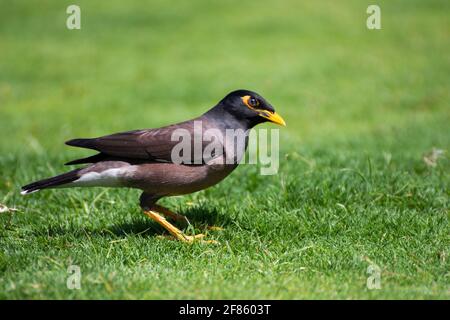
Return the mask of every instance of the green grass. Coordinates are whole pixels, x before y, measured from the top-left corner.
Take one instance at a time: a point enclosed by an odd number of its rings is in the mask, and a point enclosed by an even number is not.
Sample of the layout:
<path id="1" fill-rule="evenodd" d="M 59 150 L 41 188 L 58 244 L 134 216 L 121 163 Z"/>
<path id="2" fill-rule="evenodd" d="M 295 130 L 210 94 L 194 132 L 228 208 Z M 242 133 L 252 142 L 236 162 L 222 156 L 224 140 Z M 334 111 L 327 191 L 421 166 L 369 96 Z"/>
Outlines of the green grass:
<path id="1" fill-rule="evenodd" d="M 382 31 L 370 31 L 365 28 L 366 7 L 374 1 L 223 1 L 195 1 L 173 4 L 163 1 L 77 1 L 82 11 L 82 30 L 70 31 L 65 28 L 65 8 L 74 1 L 1 1 L 0 5 L 0 202 L 21 211 L 0 214 L 0 299 L 43 298 L 157 298 L 338 298 L 342 299 L 375 298 L 450 298 L 449 233 L 450 67 L 450 6 L 448 1 L 377 1 L 382 10 Z M 210 232 L 209 238 L 218 240 L 220 245 L 187 245 L 157 237 L 164 231 L 139 212 L 137 190 L 91 189 L 54 190 L 23 197 L 18 194 L 20 185 L 66 170 L 62 163 L 90 152 L 64 147 L 63 141 L 76 137 L 89 137 L 138 128 L 156 127 L 190 118 L 205 111 L 229 91 L 239 88 L 254 89 L 266 97 L 289 124 L 280 131 L 281 155 L 279 175 L 261 177 L 256 166 L 240 166 L 227 180 L 212 188 L 189 196 L 164 199 L 163 204 L 189 216 L 198 233 L 208 224 L 222 225 L 226 230 Z M 66 288 L 67 269 L 72 263 L 81 266 L 81 291 Z M 381 290 L 367 289 L 367 268 L 373 263 L 381 268 Z M 433 148 L 447 150 L 434 167 L 427 166 L 422 157 Z"/>

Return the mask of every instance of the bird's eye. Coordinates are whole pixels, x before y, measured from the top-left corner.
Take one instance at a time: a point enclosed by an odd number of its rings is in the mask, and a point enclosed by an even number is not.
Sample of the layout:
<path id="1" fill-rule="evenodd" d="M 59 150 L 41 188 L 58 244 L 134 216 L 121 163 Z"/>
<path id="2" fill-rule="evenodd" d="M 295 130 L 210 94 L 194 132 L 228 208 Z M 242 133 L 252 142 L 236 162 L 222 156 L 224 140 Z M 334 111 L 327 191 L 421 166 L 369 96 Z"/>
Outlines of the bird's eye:
<path id="1" fill-rule="evenodd" d="M 256 98 L 252 97 L 250 97 L 248 101 L 249 106 L 253 107 L 257 107 L 259 104 L 258 100 Z"/>

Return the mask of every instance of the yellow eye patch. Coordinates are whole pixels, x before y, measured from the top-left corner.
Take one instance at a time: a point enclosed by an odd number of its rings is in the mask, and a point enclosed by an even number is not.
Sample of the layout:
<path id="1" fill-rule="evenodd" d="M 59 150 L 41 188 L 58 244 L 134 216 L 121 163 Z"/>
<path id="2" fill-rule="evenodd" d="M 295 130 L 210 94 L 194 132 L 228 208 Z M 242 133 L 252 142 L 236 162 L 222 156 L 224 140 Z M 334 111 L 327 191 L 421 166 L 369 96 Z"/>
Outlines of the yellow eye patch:
<path id="1" fill-rule="evenodd" d="M 254 106 L 253 107 L 250 103 L 250 99 L 252 99 L 252 97 L 250 95 L 246 95 L 246 96 L 241 97 L 242 100 L 246 106 L 253 110 L 259 110 L 254 107 L 260 106 L 259 105 L 259 101 L 253 98 L 256 101 L 256 105 Z"/>

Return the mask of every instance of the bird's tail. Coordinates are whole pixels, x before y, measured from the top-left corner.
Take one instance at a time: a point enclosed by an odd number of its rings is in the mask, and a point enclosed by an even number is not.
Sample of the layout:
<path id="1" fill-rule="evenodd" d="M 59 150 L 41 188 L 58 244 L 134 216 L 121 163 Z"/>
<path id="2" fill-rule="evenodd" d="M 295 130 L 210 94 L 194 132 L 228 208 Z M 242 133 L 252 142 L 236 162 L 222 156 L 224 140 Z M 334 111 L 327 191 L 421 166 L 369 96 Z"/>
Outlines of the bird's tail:
<path id="1" fill-rule="evenodd" d="M 76 169 L 69 172 L 49 178 L 37 181 L 30 184 L 26 185 L 21 188 L 22 189 L 21 194 L 24 195 L 36 192 L 43 189 L 52 188 L 64 185 L 74 181 L 80 178 L 79 171 L 82 169 Z"/>

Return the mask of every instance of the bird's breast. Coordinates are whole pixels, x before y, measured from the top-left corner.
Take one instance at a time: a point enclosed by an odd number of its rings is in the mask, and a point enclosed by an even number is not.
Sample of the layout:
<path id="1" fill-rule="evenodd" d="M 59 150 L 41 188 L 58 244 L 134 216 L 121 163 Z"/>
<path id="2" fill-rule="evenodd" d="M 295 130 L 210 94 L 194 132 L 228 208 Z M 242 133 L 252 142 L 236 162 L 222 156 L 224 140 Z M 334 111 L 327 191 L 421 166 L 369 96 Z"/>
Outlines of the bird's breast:
<path id="1" fill-rule="evenodd" d="M 160 195 L 179 195 L 191 193 L 205 189 L 218 183 L 231 173 L 235 169 L 237 165 L 230 165 L 225 163 L 221 163 L 216 158 L 203 165 L 181 165 L 170 163 L 152 163 L 136 165 L 133 175 L 128 182 L 130 186 L 141 189 L 151 194 Z"/>

